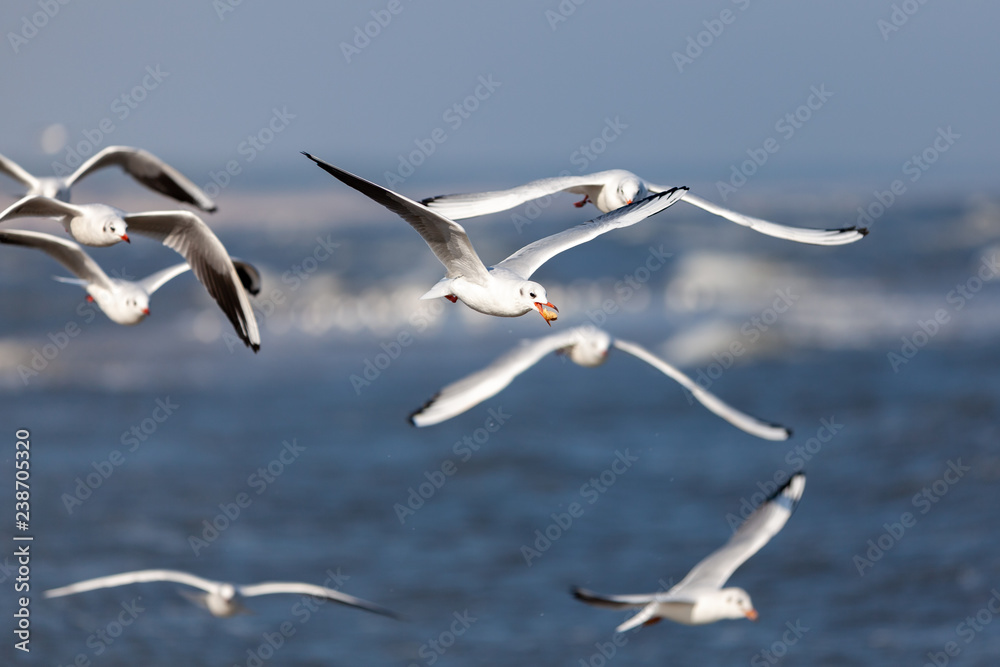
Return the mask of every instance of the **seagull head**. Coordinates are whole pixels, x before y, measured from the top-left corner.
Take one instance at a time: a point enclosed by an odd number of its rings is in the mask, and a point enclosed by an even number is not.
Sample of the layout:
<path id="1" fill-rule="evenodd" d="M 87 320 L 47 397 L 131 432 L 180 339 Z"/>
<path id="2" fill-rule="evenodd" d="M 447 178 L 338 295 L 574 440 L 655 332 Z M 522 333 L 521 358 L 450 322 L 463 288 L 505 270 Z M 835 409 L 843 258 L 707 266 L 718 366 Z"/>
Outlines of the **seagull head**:
<path id="1" fill-rule="evenodd" d="M 530 281 L 525 281 L 520 287 L 520 297 L 531 305 L 525 309 L 535 308 L 551 327 L 551 321 L 558 319 L 558 309 L 549 301 L 544 287 L 536 282 Z"/>
<path id="2" fill-rule="evenodd" d="M 150 314 L 149 305 L 149 297 L 147 293 L 133 284 L 127 283 L 120 287 L 121 291 L 118 301 L 120 306 L 115 308 L 119 317 L 111 318 L 121 324 L 130 325 L 138 324 Z"/>
<path id="3" fill-rule="evenodd" d="M 107 245 L 113 245 L 121 241 L 130 242 L 127 232 L 127 224 L 121 217 L 113 213 L 103 219 L 102 230 L 102 234 Z"/>
<path id="4" fill-rule="evenodd" d="M 749 594 L 743 589 L 736 587 L 721 589 L 718 593 L 721 597 L 722 608 L 725 618 L 739 619 L 744 617 L 754 621 L 758 621 L 758 614 L 754 607 Z"/>
<path id="5" fill-rule="evenodd" d="M 587 326 L 578 328 L 575 335 L 576 341 L 568 350 L 569 357 L 576 364 L 587 367 L 599 366 L 605 362 L 612 340 L 610 335 L 595 327 Z"/>
<path id="6" fill-rule="evenodd" d="M 649 194 L 644 182 L 633 175 L 630 175 L 619 182 L 617 190 L 617 194 L 620 200 L 620 206 L 628 205 L 645 197 Z"/>

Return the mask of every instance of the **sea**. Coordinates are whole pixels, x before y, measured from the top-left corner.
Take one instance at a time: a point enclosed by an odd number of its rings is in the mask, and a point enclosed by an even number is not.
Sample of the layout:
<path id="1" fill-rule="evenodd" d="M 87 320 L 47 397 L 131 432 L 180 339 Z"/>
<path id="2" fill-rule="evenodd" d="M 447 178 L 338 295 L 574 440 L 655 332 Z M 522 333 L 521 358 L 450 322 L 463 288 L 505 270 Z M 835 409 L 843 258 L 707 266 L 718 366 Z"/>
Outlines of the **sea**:
<path id="1" fill-rule="evenodd" d="M 50 279 L 66 270 L 34 249 L 0 246 L 0 482 L 6 545 L 0 553 L 3 664 L 97 665 L 453 665 L 597 667 L 639 665 L 997 665 L 1000 651 L 1000 200 L 985 195 L 941 193 L 874 207 L 872 195 L 829 189 L 734 197 L 724 204 L 754 216 L 797 226 L 843 227 L 871 210 L 871 233 L 857 244 L 822 248 L 767 237 L 684 204 L 557 256 L 535 274 L 561 312 L 551 328 L 536 314 L 493 319 L 447 301 L 418 298 L 442 276 L 442 268 L 410 227 L 356 192 L 331 181 L 327 188 L 225 191 L 217 215 L 203 215 L 232 254 L 258 266 L 264 286 L 254 302 L 263 342 L 257 355 L 242 345 L 206 291 L 188 272 L 154 294 L 149 318 L 135 327 L 117 326 L 86 301 L 82 288 Z M 808 476 L 803 498 L 787 525 L 729 580 L 749 592 L 760 617 L 691 627 L 665 621 L 617 636 L 614 629 L 630 612 L 591 607 L 572 598 L 571 586 L 615 595 L 665 590 L 726 540 L 752 508 L 799 470 Z M 651 350 L 738 409 L 794 429 L 787 442 L 761 441 L 714 416 L 658 370 L 615 349 L 600 368 L 582 368 L 551 354 L 485 402 L 440 425 L 415 429 L 407 417 L 447 384 L 490 363 L 519 342 L 587 323 Z M 247 599 L 252 614 L 216 619 L 181 595 L 175 583 L 142 583 L 46 600 L 42 591 L 92 577 L 158 567 L 236 583 L 301 581 L 327 585 L 399 612 L 399 620 L 291 594 Z M 593 217 L 568 195 L 464 223 L 482 258 L 491 264 L 533 240 Z M 130 244 L 88 251 L 109 274 L 136 279 L 181 260 L 170 250 L 137 235 Z M 126 211 L 173 207 L 169 201 L 129 183 L 106 197 Z M 30 441 L 26 526 L 15 524 L 17 440 Z M 25 220 L 25 227 L 64 234 L 53 222 Z M 456 177 L 440 188 L 476 188 Z"/>

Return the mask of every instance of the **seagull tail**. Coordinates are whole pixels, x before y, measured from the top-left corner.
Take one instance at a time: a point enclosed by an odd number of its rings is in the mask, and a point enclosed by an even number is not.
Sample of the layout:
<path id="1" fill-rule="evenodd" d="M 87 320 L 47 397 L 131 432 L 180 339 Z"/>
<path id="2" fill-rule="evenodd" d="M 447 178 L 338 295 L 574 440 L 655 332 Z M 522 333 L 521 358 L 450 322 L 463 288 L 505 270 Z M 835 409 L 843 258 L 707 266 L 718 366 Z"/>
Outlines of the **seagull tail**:
<path id="1" fill-rule="evenodd" d="M 640 612 L 615 628 L 617 633 L 623 633 L 633 628 L 647 623 L 656 618 L 657 602 L 653 601 L 646 605 Z"/>

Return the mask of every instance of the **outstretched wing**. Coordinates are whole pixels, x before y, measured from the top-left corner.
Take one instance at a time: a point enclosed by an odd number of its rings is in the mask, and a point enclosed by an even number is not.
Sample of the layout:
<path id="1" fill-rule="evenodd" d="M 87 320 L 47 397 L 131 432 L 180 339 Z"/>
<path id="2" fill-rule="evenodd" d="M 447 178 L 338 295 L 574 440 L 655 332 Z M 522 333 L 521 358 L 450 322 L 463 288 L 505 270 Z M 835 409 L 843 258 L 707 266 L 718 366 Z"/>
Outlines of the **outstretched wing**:
<path id="1" fill-rule="evenodd" d="M 124 146 L 111 146 L 102 150 L 85 162 L 67 180 L 66 188 L 91 173 L 110 166 L 119 166 L 126 173 L 144 186 L 181 202 L 192 204 L 207 212 L 214 212 L 217 208 L 213 200 L 180 172 L 151 153 L 141 149 Z"/>
<path id="2" fill-rule="evenodd" d="M 572 329 L 538 339 L 522 341 L 518 346 L 481 370 L 444 387 L 421 408 L 409 416 L 411 423 L 419 427 L 434 425 L 459 415 L 497 394 L 505 388 L 518 376 L 548 354 L 576 342 L 576 330 Z"/>
<path id="3" fill-rule="evenodd" d="M 787 440 L 791 434 L 790 430 L 780 425 L 764 421 L 735 409 L 707 390 L 701 387 L 678 369 L 664 361 L 639 345 L 616 338 L 612 343 L 615 347 L 648 363 L 676 381 L 693 395 L 707 409 L 743 431 L 764 439 L 776 441 Z"/>
<path id="4" fill-rule="evenodd" d="M 703 588 L 718 589 L 723 586 L 735 570 L 764 546 L 782 529 L 792 514 L 804 490 L 806 478 L 803 473 L 797 473 L 751 514 L 736 531 L 727 543 L 697 564 L 682 581 L 669 591 L 669 596 L 683 595 L 684 591 Z"/>
<path id="5" fill-rule="evenodd" d="M 448 279 L 461 276 L 483 285 L 488 279 L 488 271 L 473 247 L 463 227 L 459 224 L 406 197 L 336 167 L 305 152 L 303 154 L 336 178 L 400 216 L 416 230 L 445 267 Z"/>
<path id="6" fill-rule="evenodd" d="M 20 230 L 0 231 L 0 243 L 33 248 L 43 251 L 62 265 L 80 279 L 89 284 L 95 284 L 109 290 L 114 286 L 106 274 L 86 252 L 77 243 L 44 233 Z"/>
<path id="7" fill-rule="evenodd" d="M 202 589 L 206 591 L 211 591 L 217 586 L 216 582 L 209 581 L 188 573 L 174 570 L 160 570 L 152 569 L 129 572 L 85 580 L 66 586 L 45 591 L 43 595 L 47 598 L 59 597 L 104 588 L 115 587 L 134 583 L 162 581 L 179 583 Z"/>
<path id="8" fill-rule="evenodd" d="M 570 590 L 575 598 L 588 604 L 599 607 L 611 609 L 620 609 L 635 608 L 644 606 L 655 599 L 655 594 L 615 595 L 601 595 L 589 590 L 578 587 L 575 587 Z"/>
<path id="9" fill-rule="evenodd" d="M 247 585 L 238 587 L 240 594 L 246 597 L 284 593 L 301 594 L 331 600 L 339 603 L 396 619 L 400 618 L 398 614 L 379 605 L 323 586 L 297 582 L 263 582 L 257 584 Z"/>
<path id="10" fill-rule="evenodd" d="M 455 220 L 484 215 L 510 209 L 528 201 L 552 195 L 562 191 L 581 192 L 583 188 L 604 186 L 605 180 L 602 173 L 574 176 L 562 176 L 536 180 L 511 189 L 478 193 L 441 195 L 424 199 L 421 203 L 449 218 Z"/>
<path id="11" fill-rule="evenodd" d="M 0 174 L 3 174 L 23 184 L 30 190 L 36 188 L 39 182 L 37 178 L 27 172 L 19 165 L 5 156 L 0 155 Z"/>
<path id="12" fill-rule="evenodd" d="M 528 278 L 549 259 L 564 251 L 593 239 L 607 232 L 636 224 L 672 205 L 681 199 L 687 190 L 685 186 L 654 194 L 644 199 L 553 235 L 541 239 L 522 248 L 498 264 L 496 268 L 508 269 L 524 279 Z"/>
<path id="13" fill-rule="evenodd" d="M 84 209 L 65 202 L 39 195 L 30 195 L 22 198 L 11 205 L 0 214 L 0 223 L 9 219 L 25 217 L 50 217 L 57 218 L 74 217 L 84 214 Z"/>
<path id="14" fill-rule="evenodd" d="M 182 255 L 188 263 L 198 279 L 205 287 L 223 311 L 244 343 L 256 352 L 260 346 L 260 337 L 254 313 L 233 262 L 221 241 L 197 215 L 186 211 L 164 211 L 129 214 L 123 217 L 132 232 L 153 238 Z"/>

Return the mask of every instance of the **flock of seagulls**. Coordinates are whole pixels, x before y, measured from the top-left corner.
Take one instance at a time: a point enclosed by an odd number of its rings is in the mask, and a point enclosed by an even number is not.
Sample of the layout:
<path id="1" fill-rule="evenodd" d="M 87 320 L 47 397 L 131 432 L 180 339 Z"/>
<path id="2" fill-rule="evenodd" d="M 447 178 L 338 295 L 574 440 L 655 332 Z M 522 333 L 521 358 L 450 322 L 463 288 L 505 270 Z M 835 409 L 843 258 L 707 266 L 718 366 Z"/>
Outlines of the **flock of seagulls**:
<path id="1" fill-rule="evenodd" d="M 536 311 L 550 327 L 560 314 L 543 285 L 530 279 L 550 258 L 615 230 L 635 225 L 683 201 L 763 234 L 800 243 L 834 246 L 857 242 L 868 232 L 863 228 L 814 229 L 790 227 L 731 211 L 691 194 L 687 187 L 660 187 L 624 170 L 537 180 L 508 190 L 435 196 L 418 201 L 361 178 L 308 153 L 302 153 L 324 171 L 402 218 L 417 232 L 445 268 L 445 274 L 420 299 L 445 298 L 492 317 L 517 317 Z M 186 210 L 128 213 L 106 204 L 70 204 L 71 187 L 80 179 L 100 169 L 117 166 L 145 187 L 206 212 L 216 211 L 215 203 L 187 178 L 155 156 L 138 148 L 115 146 L 104 149 L 67 177 L 37 177 L 0 155 L 0 172 L 25 186 L 24 196 L 0 214 L 0 224 L 27 216 L 58 219 L 73 241 L 40 232 L 0 228 L 0 244 L 34 248 L 52 257 L 76 277 L 57 280 L 80 285 L 114 323 L 136 325 L 149 315 L 149 297 L 168 281 L 190 269 L 217 303 L 245 344 L 255 352 L 260 348 L 260 335 L 249 298 L 260 290 L 260 273 L 252 264 L 231 257 L 220 240 L 198 215 Z M 723 587 L 738 567 L 755 554 L 784 527 L 804 492 L 806 475 L 797 473 L 749 516 L 725 545 L 698 563 L 679 584 L 654 594 L 604 596 L 576 587 L 572 595 L 585 603 L 612 609 L 638 609 L 638 613 L 616 627 L 618 633 L 665 619 L 685 624 L 705 624 L 725 619 L 758 618 L 749 595 L 742 588 Z M 581 367 L 603 365 L 612 348 L 641 359 L 678 383 L 708 410 L 750 435 L 773 441 L 789 439 L 792 431 L 734 408 L 643 347 L 588 325 L 525 341 L 484 368 L 444 387 L 409 418 L 413 425 L 424 428 L 452 419 L 495 395 L 548 354 L 559 352 Z M 488 266 L 481 260 L 460 220 L 494 213 L 563 191 L 584 195 L 574 206 L 593 204 L 603 215 L 524 246 L 502 261 Z M 260 595 L 284 593 L 323 598 L 388 617 L 400 617 L 388 609 L 330 588 L 301 582 L 270 582 L 242 585 L 213 581 L 177 570 L 141 570 L 90 579 L 44 592 L 50 598 L 136 583 L 171 582 L 201 590 L 181 592 L 219 618 L 248 612 L 241 600 Z M 136 281 L 109 277 L 81 246 L 104 247 L 131 241 L 130 234 L 153 239 L 181 255 L 185 261 Z"/>

